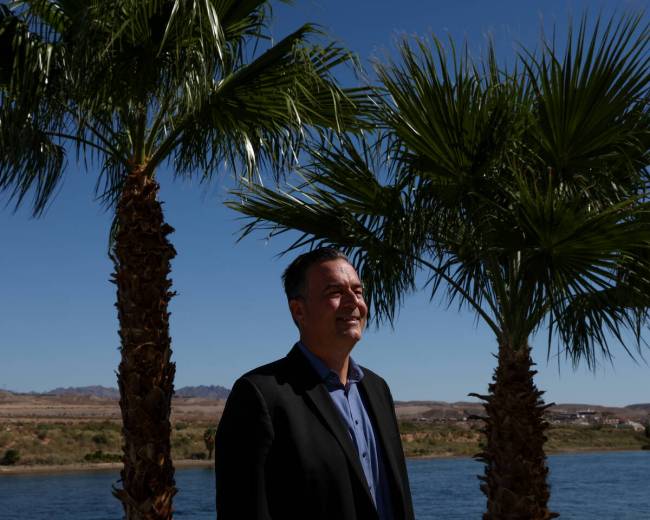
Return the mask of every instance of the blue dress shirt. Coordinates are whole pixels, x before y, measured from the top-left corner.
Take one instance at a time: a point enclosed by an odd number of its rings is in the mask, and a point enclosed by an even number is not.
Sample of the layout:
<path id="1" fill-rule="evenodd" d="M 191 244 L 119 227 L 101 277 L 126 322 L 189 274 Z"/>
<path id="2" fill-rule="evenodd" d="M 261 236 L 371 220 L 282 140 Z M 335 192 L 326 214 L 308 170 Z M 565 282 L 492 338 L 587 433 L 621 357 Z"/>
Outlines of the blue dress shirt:
<path id="1" fill-rule="evenodd" d="M 346 425 L 351 438 L 355 446 L 372 497 L 378 512 L 380 520 L 393 520 L 392 508 L 388 478 L 382 456 L 382 449 L 378 446 L 372 423 L 357 387 L 357 383 L 363 378 L 363 371 L 350 357 L 348 372 L 347 384 L 344 386 L 335 372 L 329 368 L 300 341 L 298 346 L 325 384 L 330 396 Z"/>

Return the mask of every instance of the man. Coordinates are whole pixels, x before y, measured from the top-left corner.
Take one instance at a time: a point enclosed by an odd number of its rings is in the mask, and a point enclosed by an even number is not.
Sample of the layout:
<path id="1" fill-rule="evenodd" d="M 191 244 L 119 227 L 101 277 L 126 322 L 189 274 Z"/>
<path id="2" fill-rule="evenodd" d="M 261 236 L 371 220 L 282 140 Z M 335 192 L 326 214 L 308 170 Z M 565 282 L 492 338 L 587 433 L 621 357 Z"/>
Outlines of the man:
<path id="1" fill-rule="evenodd" d="M 247 373 L 236 382 L 227 401 L 216 435 L 215 463 L 218 520 L 410 520 L 414 519 L 406 468 L 392 398 L 384 380 L 352 360 L 349 353 L 362 336 L 368 312 L 358 274 L 342 253 L 333 248 L 321 248 L 300 256 L 284 271 L 283 280 L 292 317 L 300 332 L 300 340 L 285 358 Z"/>

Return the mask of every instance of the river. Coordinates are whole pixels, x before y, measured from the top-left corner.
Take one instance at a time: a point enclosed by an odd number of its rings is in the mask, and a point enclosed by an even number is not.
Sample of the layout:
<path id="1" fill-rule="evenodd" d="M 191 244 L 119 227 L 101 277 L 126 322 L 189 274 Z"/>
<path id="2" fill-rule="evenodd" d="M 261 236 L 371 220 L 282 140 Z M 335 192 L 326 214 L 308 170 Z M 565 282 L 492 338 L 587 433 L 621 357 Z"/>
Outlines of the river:
<path id="1" fill-rule="evenodd" d="M 650 451 L 640 452 L 611 452 L 553 455 L 549 457 L 550 481 L 552 488 L 551 508 L 567 520 L 650 520 Z M 114 471 L 95 471 L 74 473 L 10 475 L 0 475 L 0 520 L 110 520 L 122 518 L 120 505 L 111 495 L 110 490 L 117 477 Z M 484 505 L 484 498 L 479 489 L 476 474 L 482 471 L 482 466 L 471 459 L 455 458 L 451 459 L 423 459 L 407 461 L 416 516 L 418 520 L 479 519 Z M 214 520 L 214 482 L 212 470 L 206 468 L 178 469 L 176 476 L 179 492 L 175 500 L 175 520 Z"/>

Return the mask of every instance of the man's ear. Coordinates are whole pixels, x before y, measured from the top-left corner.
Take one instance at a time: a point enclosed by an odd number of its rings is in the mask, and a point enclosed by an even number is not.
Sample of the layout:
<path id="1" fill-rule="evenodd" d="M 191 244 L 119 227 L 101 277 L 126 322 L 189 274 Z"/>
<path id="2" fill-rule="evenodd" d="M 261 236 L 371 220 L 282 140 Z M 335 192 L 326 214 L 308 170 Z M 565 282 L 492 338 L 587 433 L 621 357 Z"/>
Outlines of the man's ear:
<path id="1" fill-rule="evenodd" d="M 294 322 L 300 330 L 301 326 L 303 320 L 305 311 L 304 306 L 304 301 L 299 298 L 295 298 L 289 301 L 289 306 L 292 317 Z"/>

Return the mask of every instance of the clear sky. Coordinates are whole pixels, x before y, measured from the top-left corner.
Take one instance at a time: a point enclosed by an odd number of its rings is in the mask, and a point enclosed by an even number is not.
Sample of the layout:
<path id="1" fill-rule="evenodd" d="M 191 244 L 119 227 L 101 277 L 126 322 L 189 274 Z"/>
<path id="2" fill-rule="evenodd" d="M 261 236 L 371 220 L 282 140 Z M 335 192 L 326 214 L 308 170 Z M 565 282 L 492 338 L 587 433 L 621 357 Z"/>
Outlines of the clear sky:
<path id="1" fill-rule="evenodd" d="M 19 391 L 44 391 L 59 386 L 116 385 L 115 372 L 119 359 L 114 287 L 108 281 L 112 267 L 106 255 L 110 218 L 93 199 L 95 172 L 78 167 L 71 152 L 67 177 L 44 218 L 33 220 L 25 208 L 16 213 L 0 206 L 0 389 Z M 164 171 L 159 178 L 167 221 L 177 230 L 171 237 L 178 252 L 171 272 L 177 295 L 171 303 L 171 336 L 177 370 L 176 386 L 218 384 L 229 387 L 242 372 L 284 355 L 297 337 L 281 289 L 280 274 L 290 259 L 277 257 L 286 241 L 275 239 L 267 242 L 261 234 L 235 244 L 240 224 L 238 215 L 220 204 L 226 199 L 225 174 L 209 187 L 176 182 Z M 273 32 L 278 39 L 307 20 L 321 25 L 359 55 L 363 64 L 391 53 L 395 39 L 402 34 L 452 36 L 457 43 L 466 38 L 473 53 L 480 54 L 490 34 L 502 59 L 512 59 L 519 43 L 529 47 L 537 45 L 542 25 L 549 34 L 554 23 L 563 35 L 570 15 L 579 16 L 587 4 L 591 12 L 648 8 L 648 1 L 470 0 L 402 0 L 395 2 L 384 0 L 297 0 L 294 6 L 276 5 Z M 430 302 L 424 291 L 408 297 L 394 328 L 369 329 L 353 353 L 356 360 L 385 376 L 397 400 L 467 400 L 468 392 L 485 392 L 494 368 L 496 343 L 487 327 L 475 323 L 473 315 Z M 621 349 L 614 348 L 615 365 L 603 362 L 593 374 L 583 367 L 574 372 L 569 364 L 553 357 L 547 363 L 545 337 L 532 342 L 539 371 L 537 382 L 549 401 L 620 405 L 650 401 L 650 367 L 642 361 L 635 365 Z M 351 74 L 341 73 L 341 77 L 351 84 Z"/>

